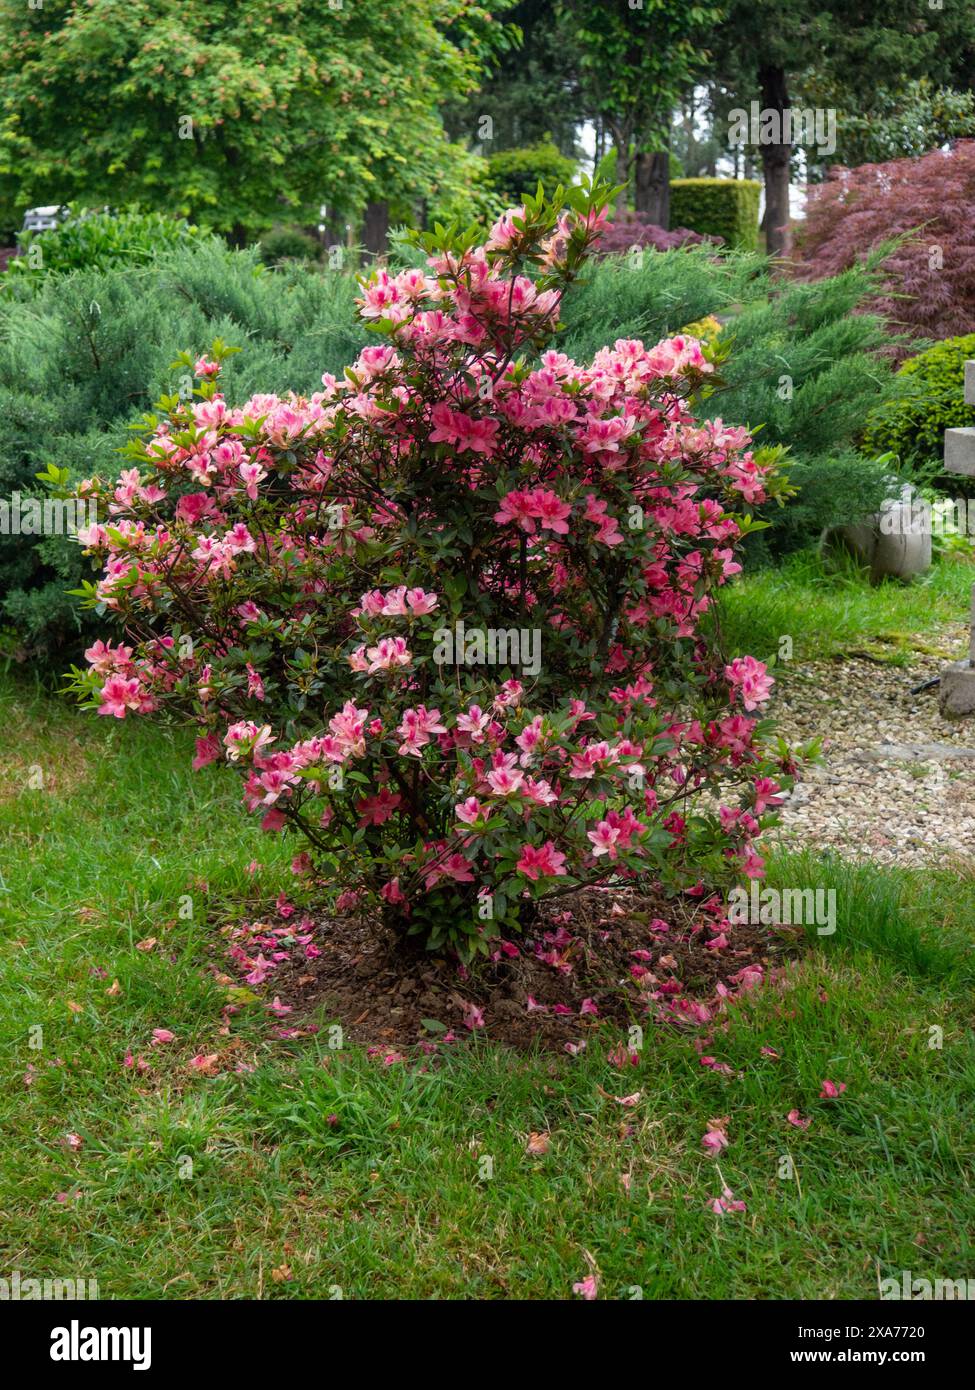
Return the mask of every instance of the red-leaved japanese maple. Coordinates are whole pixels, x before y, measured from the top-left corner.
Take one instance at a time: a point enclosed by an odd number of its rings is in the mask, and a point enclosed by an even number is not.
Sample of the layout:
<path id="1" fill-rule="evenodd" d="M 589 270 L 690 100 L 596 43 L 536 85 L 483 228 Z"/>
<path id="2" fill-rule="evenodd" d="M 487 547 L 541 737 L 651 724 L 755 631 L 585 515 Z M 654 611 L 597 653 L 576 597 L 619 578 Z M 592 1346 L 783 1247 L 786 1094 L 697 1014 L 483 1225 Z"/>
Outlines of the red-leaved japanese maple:
<path id="1" fill-rule="evenodd" d="M 654 223 L 644 214 L 633 213 L 606 223 L 596 249 L 600 255 L 624 254 L 634 249 L 663 251 L 710 242 L 717 246 L 722 245 L 722 237 L 706 237 L 687 228 L 666 229 Z"/>
<path id="2" fill-rule="evenodd" d="M 935 151 L 921 157 L 832 170 L 826 182 L 810 191 L 805 220 L 797 228 L 795 242 L 798 275 L 805 279 L 821 279 L 838 274 L 892 238 L 906 238 L 886 258 L 883 271 L 884 293 L 870 308 L 913 335 L 938 339 L 975 331 L 975 222 L 971 216 L 975 200 L 975 140 L 961 140 L 949 151 Z"/>

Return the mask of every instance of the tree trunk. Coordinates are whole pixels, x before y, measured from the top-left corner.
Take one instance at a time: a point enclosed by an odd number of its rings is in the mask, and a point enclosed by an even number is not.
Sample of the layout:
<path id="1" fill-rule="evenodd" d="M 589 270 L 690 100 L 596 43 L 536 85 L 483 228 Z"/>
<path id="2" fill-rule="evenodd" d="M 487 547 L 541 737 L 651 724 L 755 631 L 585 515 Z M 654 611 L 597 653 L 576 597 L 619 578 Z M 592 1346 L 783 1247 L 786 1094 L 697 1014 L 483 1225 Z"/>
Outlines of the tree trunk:
<path id="1" fill-rule="evenodd" d="M 627 209 L 631 135 L 631 130 L 629 121 L 623 123 L 604 116 L 605 129 L 612 143 L 615 154 L 615 182 L 622 187 L 616 199 L 615 214 L 617 219 L 624 217 Z"/>
<path id="2" fill-rule="evenodd" d="M 386 241 L 389 228 L 389 210 L 387 202 L 369 202 L 366 207 L 363 226 L 363 242 L 366 250 L 376 255 L 382 255 L 386 249 Z"/>
<path id="3" fill-rule="evenodd" d="M 789 106 L 785 71 L 779 67 L 761 67 L 758 74 L 761 92 L 762 126 L 772 113 L 776 113 L 769 122 L 772 131 L 766 131 L 760 146 L 765 188 L 765 215 L 763 223 L 767 250 L 770 255 L 783 256 L 789 253 L 789 197 L 791 145 L 780 140 L 784 130 L 784 113 Z M 764 137 L 770 133 L 778 137 L 772 141 Z"/>
<path id="4" fill-rule="evenodd" d="M 638 152 L 635 162 L 635 211 L 646 216 L 655 224 L 669 231 L 669 151 L 651 153 Z"/>
<path id="5" fill-rule="evenodd" d="M 616 143 L 615 147 L 616 157 L 616 183 L 621 186 L 621 190 L 617 197 L 615 211 L 617 219 L 624 217 L 627 209 L 627 186 L 629 175 L 628 162 L 628 152 L 627 148 Z"/>

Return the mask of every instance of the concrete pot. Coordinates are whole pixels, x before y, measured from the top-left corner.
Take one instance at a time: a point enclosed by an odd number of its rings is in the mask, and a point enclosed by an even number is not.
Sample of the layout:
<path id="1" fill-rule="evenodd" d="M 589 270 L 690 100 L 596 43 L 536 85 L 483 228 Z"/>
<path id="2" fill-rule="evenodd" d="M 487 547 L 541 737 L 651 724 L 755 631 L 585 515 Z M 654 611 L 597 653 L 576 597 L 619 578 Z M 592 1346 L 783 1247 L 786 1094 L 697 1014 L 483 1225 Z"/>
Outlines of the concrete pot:
<path id="1" fill-rule="evenodd" d="M 822 544 L 825 549 L 838 544 L 846 548 L 870 571 L 871 581 L 875 583 L 887 576 L 906 580 L 926 571 L 932 563 L 932 539 L 928 522 L 929 510 L 913 507 L 908 493 L 884 502 L 880 512 L 867 516 L 861 523 L 832 529 L 824 533 Z"/>

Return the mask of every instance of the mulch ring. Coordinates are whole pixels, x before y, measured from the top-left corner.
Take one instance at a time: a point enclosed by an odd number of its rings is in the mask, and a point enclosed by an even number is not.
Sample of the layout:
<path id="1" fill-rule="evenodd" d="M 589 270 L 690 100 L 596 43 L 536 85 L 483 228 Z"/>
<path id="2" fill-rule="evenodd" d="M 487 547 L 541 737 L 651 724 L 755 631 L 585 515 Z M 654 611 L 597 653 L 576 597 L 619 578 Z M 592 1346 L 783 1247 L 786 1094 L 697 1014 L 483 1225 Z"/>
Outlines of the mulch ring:
<path id="1" fill-rule="evenodd" d="M 261 919 L 222 928 L 237 981 L 277 1015 L 271 1031 L 281 1038 L 301 1037 L 340 1023 L 345 1040 L 386 1052 L 418 1046 L 427 1053 L 480 1031 L 494 1042 L 520 1049 L 534 1046 L 576 1052 L 592 1025 L 607 1020 L 625 1029 L 655 1021 L 705 1026 L 729 997 L 765 981 L 801 948 L 802 929 L 759 925 L 723 926 L 691 899 L 665 902 L 615 888 L 581 890 L 542 907 L 538 920 L 524 937 L 468 967 L 406 941 L 374 918 L 355 914 L 317 918 L 280 906 Z M 221 983 L 235 983 L 232 977 L 217 973 Z"/>

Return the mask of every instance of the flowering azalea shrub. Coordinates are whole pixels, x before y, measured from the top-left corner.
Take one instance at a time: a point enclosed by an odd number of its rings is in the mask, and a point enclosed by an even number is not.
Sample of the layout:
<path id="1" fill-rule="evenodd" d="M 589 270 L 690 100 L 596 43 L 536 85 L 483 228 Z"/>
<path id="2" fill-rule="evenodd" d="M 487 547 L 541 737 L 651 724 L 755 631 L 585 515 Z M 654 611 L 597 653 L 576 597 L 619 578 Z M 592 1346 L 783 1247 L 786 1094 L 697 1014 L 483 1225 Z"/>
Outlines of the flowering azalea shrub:
<path id="1" fill-rule="evenodd" d="M 739 570 L 734 549 L 749 525 L 746 509 L 775 491 L 772 459 L 753 449 L 744 428 L 694 419 L 691 400 L 711 371 L 697 339 L 679 336 L 650 347 L 623 339 L 580 366 L 552 347 L 562 291 L 599 235 L 606 189 L 573 188 L 560 208 L 533 199 L 502 216 L 479 247 L 470 236 L 424 237 L 429 268 L 377 272 L 363 285 L 359 311 L 383 339 L 310 397 L 263 395 L 230 409 L 219 391 L 220 351 L 196 361 L 196 399 L 161 401 L 116 485 L 92 478 L 82 488 L 106 509 L 81 540 L 105 567 L 86 597 L 118 618 L 124 639 L 94 645 L 73 680 L 84 702 L 109 717 L 173 712 L 198 724 L 195 767 L 222 759 L 241 771 L 246 805 L 270 832 L 296 830 L 303 840 L 293 868 L 331 886 L 339 908 L 379 909 L 404 931 L 469 954 L 529 917 L 538 898 L 612 880 L 672 893 L 730 884 L 762 870 L 753 842 L 795 769 L 785 750 L 767 754 L 758 720 L 773 680 L 751 656 L 728 662 L 702 629 L 716 589 Z"/>

